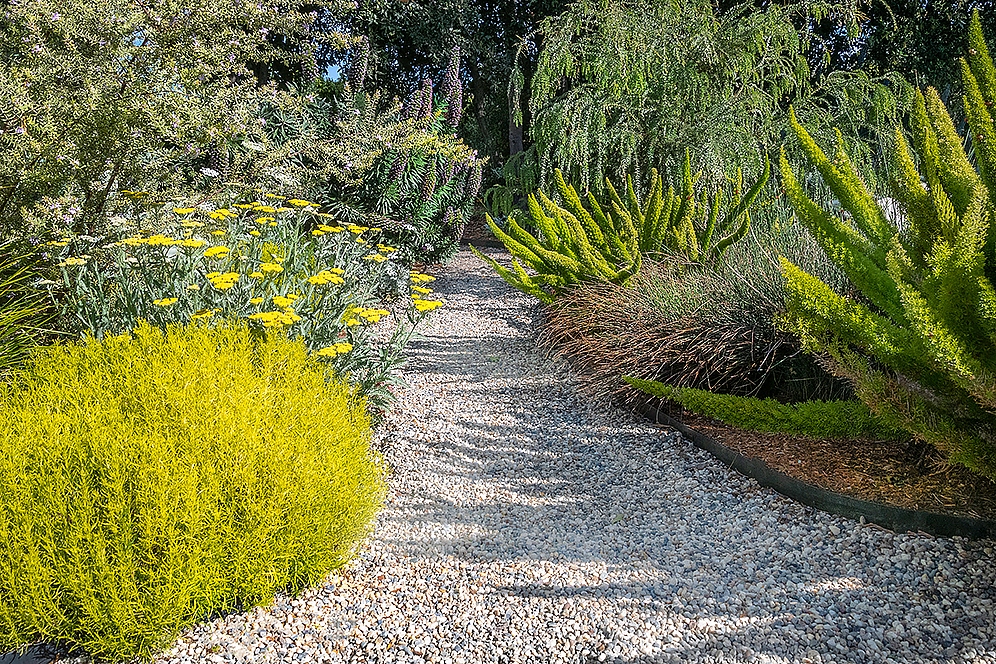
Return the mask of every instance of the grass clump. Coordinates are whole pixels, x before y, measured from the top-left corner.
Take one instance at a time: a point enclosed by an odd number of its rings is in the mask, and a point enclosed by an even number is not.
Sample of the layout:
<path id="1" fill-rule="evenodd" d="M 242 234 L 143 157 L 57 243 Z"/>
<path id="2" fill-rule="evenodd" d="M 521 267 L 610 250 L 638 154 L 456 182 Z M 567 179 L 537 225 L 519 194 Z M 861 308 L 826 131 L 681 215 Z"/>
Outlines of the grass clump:
<path id="1" fill-rule="evenodd" d="M 369 448 L 370 425 L 361 400 L 330 368 L 309 355 L 304 344 L 280 334 L 253 335 L 245 322 L 227 320 L 213 329 L 202 323 L 170 324 L 164 332 L 141 321 L 132 333 L 39 349 L 25 370 L 0 388 L 0 648 L 9 649 L 37 639 L 64 641 L 102 658 L 117 660 L 148 656 L 187 626 L 215 612 L 265 603 L 278 591 L 294 592 L 318 581 L 348 561 L 384 498 L 383 461 Z"/>
<path id="2" fill-rule="evenodd" d="M 851 398 L 848 384 L 829 375 L 810 355 L 801 353 L 801 342 L 777 322 L 786 313 L 786 297 L 778 257 L 791 256 L 842 290 L 847 287 L 844 275 L 829 262 L 805 231 L 773 202 L 760 210 L 759 221 L 741 242 L 733 244 L 713 269 L 705 269 L 676 254 L 664 255 L 661 261 L 644 260 L 641 270 L 626 287 L 604 282 L 574 286 L 548 307 L 540 342 L 581 360 L 586 370 L 582 376 L 587 391 L 595 397 L 614 397 L 627 404 L 646 398 L 620 378 L 621 374 L 675 385 L 743 396 L 770 397 L 786 402 Z"/>

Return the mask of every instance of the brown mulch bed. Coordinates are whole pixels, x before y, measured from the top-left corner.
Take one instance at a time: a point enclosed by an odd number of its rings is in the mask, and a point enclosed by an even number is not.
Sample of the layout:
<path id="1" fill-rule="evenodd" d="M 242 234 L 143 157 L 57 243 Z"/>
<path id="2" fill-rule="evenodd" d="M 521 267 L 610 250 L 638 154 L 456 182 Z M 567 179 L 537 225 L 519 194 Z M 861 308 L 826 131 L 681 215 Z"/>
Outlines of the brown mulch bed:
<path id="1" fill-rule="evenodd" d="M 824 439 L 782 434 L 759 433 L 730 426 L 716 420 L 677 409 L 670 415 L 687 426 L 748 457 L 760 458 L 770 467 L 802 481 L 852 497 L 912 509 L 992 520 L 996 520 L 996 484 L 960 466 L 949 466 L 933 447 L 913 441 L 888 441 L 864 439 Z"/>

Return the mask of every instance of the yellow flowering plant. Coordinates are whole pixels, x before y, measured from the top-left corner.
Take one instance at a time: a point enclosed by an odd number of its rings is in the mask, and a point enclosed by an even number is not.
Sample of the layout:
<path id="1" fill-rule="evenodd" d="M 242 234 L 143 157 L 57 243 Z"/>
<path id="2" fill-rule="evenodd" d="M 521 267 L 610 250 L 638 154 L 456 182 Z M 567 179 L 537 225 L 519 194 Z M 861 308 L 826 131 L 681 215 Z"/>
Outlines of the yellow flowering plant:
<path id="1" fill-rule="evenodd" d="M 403 361 L 403 350 L 420 322 L 433 307 L 422 300 L 405 301 L 397 297 L 386 307 L 381 304 L 387 294 L 401 290 L 395 282 L 407 273 L 393 263 L 389 246 L 379 242 L 379 229 L 352 225 L 338 225 L 325 215 L 316 218 L 316 207 L 301 199 L 290 198 L 285 209 L 255 203 L 261 200 L 279 200 L 255 194 L 257 200 L 240 204 L 233 197 L 196 208 L 175 206 L 160 211 L 159 232 L 144 234 L 139 231 L 107 246 L 114 260 L 102 262 L 80 253 L 88 247 L 71 236 L 50 248 L 61 255 L 60 267 L 65 285 L 72 295 L 62 311 L 77 333 L 100 337 L 128 332 L 142 320 L 157 327 L 203 319 L 241 318 L 262 335 L 279 330 L 302 341 L 313 352 L 336 347 L 336 352 L 326 350 L 319 356 L 358 384 L 375 410 L 389 401 L 394 369 Z M 370 328 L 392 314 L 399 319 L 389 339 L 377 339 Z M 407 272 L 413 286 L 432 277 Z M 371 259 L 370 247 L 377 247 L 379 260 Z M 306 230 L 312 226 L 321 232 L 317 235 Z M 222 230 L 224 237 L 211 235 Z"/>

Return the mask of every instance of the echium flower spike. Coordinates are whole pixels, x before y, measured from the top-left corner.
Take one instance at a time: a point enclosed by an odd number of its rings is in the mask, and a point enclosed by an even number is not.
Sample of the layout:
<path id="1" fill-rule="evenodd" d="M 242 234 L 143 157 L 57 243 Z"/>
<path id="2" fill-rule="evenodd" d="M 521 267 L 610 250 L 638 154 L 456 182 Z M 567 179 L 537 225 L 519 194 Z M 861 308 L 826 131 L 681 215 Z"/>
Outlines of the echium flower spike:
<path id="1" fill-rule="evenodd" d="M 467 180 L 465 192 L 467 200 L 475 200 L 482 183 L 483 175 L 482 161 L 478 160 L 473 165 Z"/>
<path id="2" fill-rule="evenodd" d="M 368 65 L 370 47 L 368 37 L 362 36 L 354 47 L 349 63 L 348 76 L 348 81 L 351 88 L 355 91 L 359 90 L 363 85 Z"/>
<path id="3" fill-rule="evenodd" d="M 456 166 L 454 159 L 450 158 L 443 163 L 440 169 L 438 184 L 439 187 L 445 187 L 448 182 L 453 178 Z"/>
<path id="4" fill-rule="evenodd" d="M 460 51 L 459 45 L 453 47 L 442 85 L 441 94 L 447 103 L 446 121 L 451 128 L 455 129 L 459 123 L 462 104 L 462 83 L 459 77 Z"/>
<path id="5" fill-rule="evenodd" d="M 431 198 L 435 190 L 437 177 L 435 164 L 429 163 L 426 169 L 422 184 L 421 195 L 421 199 L 423 203 L 427 203 Z"/>
<path id="6" fill-rule="evenodd" d="M 302 59 L 302 67 L 304 80 L 309 83 L 319 80 L 321 77 L 316 56 L 316 46 L 312 44 L 307 47 Z"/>
<path id="7" fill-rule="evenodd" d="M 398 182 L 407 169 L 409 161 L 409 153 L 399 153 L 395 158 L 390 170 L 388 180 L 388 184 Z"/>
<path id="8" fill-rule="evenodd" d="M 415 120 L 426 120 L 431 116 L 433 104 L 433 85 L 431 79 L 427 78 L 422 81 L 421 95 L 419 102 L 418 111 Z"/>
<path id="9" fill-rule="evenodd" d="M 466 224 L 466 218 L 461 210 L 458 209 L 454 211 L 454 219 L 452 223 L 454 230 L 454 239 L 459 242 L 462 238 Z"/>

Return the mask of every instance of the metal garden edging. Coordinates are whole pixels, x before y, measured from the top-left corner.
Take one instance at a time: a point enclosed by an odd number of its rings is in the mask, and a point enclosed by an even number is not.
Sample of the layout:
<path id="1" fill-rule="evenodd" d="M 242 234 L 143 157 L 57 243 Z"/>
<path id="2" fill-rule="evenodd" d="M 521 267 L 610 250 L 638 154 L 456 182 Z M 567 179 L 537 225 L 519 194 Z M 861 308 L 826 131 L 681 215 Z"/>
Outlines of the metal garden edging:
<path id="1" fill-rule="evenodd" d="M 652 406 L 646 405 L 637 409 L 640 414 L 657 424 L 664 424 L 680 432 L 696 446 L 708 452 L 728 466 L 785 496 L 808 506 L 836 515 L 856 520 L 861 519 L 896 532 L 918 531 L 937 536 L 959 536 L 971 539 L 996 538 L 996 521 L 908 509 L 854 498 L 812 485 L 787 475 L 770 467 L 760 459 L 745 456 L 713 439 L 686 426 Z"/>

